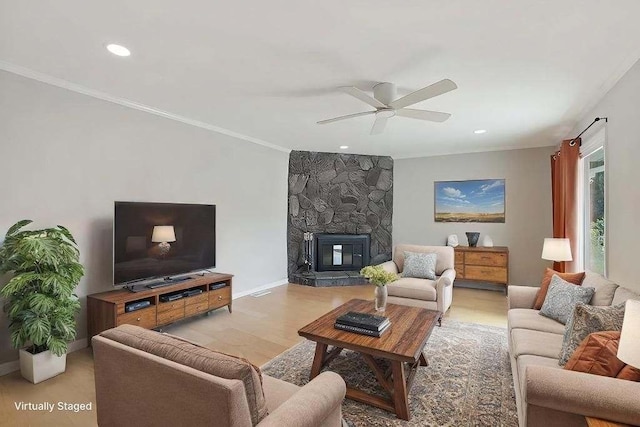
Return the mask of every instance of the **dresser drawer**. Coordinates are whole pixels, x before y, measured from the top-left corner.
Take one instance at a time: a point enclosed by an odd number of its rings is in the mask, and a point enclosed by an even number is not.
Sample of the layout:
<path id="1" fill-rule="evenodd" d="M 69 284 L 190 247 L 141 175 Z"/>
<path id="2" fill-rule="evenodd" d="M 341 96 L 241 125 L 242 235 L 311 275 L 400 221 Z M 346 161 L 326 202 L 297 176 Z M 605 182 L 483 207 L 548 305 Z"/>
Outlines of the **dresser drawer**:
<path id="1" fill-rule="evenodd" d="M 128 324 L 134 325 L 149 329 L 156 327 L 156 306 L 152 306 L 146 308 L 123 314 L 117 316 L 117 325 Z"/>
<path id="2" fill-rule="evenodd" d="M 464 263 L 464 252 L 459 251 L 455 251 L 455 262 L 456 264 L 460 264 Z"/>
<path id="3" fill-rule="evenodd" d="M 456 277 L 458 279 L 463 279 L 464 277 L 464 265 L 455 265 Z"/>
<path id="4" fill-rule="evenodd" d="M 231 294 L 229 286 L 224 288 L 209 292 L 209 307 L 210 309 L 221 307 L 228 304 L 231 299 Z"/>
<path id="5" fill-rule="evenodd" d="M 506 267 L 507 265 L 507 254 L 503 253 L 479 253 L 467 252 L 465 259 L 465 265 L 489 266 Z"/>
<path id="6" fill-rule="evenodd" d="M 185 300 L 183 299 L 179 299 L 179 300 L 168 302 L 162 302 L 158 304 L 158 314 L 177 309 L 184 308 L 185 304 Z"/>
<path id="7" fill-rule="evenodd" d="M 174 322 L 181 319 L 185 317 L 185 309 L 183 305 L 182 307 L 170 310 L 160 313 L 158 313 L 157 317 L 157 321 L 158 325 L 161 325 Z"/>
<path id="8" fill-rule="evenodd" d="M 465 265 L 464 279 L 487 281 L 488 282 L 507 283 L 507 268 L 503 267 L 483 266 L 477 266 Z"/>

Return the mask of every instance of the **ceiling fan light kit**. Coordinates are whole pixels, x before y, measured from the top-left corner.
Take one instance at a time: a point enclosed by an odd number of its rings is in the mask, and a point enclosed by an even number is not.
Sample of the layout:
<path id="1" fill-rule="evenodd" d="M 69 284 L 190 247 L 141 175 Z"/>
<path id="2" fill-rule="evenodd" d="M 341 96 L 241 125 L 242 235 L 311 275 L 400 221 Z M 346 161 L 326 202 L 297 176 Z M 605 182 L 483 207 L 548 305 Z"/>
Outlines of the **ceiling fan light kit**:
<path id="1" fill-rule="evenodd" d="M 375 110 L 351 114 L 317 122 L 319 124 L 326 124 L 367 115 L 375 114 L 375 120 L 370 134 L 378 134 L 384 131 L 388 119 L 397 116 L 435 122 L 444 122 L 452 115 L 448 113 L 404 108 L 451 91 L 456 89 L 457 85 L 449 79 L 445 79 L 397 99 L 397 89 L 394 84 L 385 82 L 376 84 L 373 88 L 373 97 L 361 90 L 352 86 L 339 88 L 344 92 L 375 108 Z"/>

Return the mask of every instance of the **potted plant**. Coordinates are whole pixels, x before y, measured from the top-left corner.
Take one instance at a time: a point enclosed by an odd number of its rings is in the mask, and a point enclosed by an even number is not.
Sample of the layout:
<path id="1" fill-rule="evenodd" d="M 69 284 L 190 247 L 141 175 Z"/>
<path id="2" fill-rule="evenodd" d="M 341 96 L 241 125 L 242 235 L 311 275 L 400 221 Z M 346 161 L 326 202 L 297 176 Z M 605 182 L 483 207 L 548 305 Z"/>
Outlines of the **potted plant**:
<path id="1" fill-rule="evenodd" d="M 74 291 L 84 273 L 84 269 L 79 262 L 79 249 L 72 235 L 65 227 L 59 226 L 37 230 L 23 230 L 32 220 L 21 220 L 7 231 L 3 245 L 0 249 L 0 273 L 11 273 L 12 277 L 0 291 L 0 295 L 5 299 L 4 309 L 8 316 L 12 347 L 20 349 L 20 365 L 22 376 L 35 384 L 64 372 L 66 367 L 66 354 L 68 342 L 76 337 L 75 315 L 81 306 Z"/>
<path id="2" fill-rule="evenodd" d="M 394 273 L 384 270 L 380 264 L 376 266 L 368 266 L 361 269 L 360 274 L 369 280 L 370 283 L 376 285 L 375 296 L 375 309 L 380 312 L 384 312 L 386 308 L 388 291 L 386 285 L 398 279 L 398 275 Z"/>

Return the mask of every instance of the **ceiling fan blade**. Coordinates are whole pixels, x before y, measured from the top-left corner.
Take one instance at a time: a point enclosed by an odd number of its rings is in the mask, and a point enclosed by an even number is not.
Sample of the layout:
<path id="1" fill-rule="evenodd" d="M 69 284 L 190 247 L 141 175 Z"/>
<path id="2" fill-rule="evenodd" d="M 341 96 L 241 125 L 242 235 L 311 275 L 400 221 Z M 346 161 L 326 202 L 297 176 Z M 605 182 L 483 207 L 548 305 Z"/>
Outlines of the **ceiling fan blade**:
<path id="1" fill-rule="evenodd" d="M 396 115 L 399 116 L 410 118 L 423 120 L 435 122 L 443 122 L 450 118 L 451 114 L 449 113 L 440 112 L 424 110 L 410 109 L 404 109 L 396 110 Z"/>
<path id="2" fill-rule="evenodd" d="M 382 133 L 385 129 L 388 118 L 377 115 L 374 123 L 370 133 L 371 135 L 378 134 Z"/>
<path id="3" fill-rule="evenodd" d="M 452 81 L 448 79 L 444 79 L 431 85 L 411 93 L 390 103 L 389 106 L 394 109 L 400 109 L 443 94 L 453 90 L 457 88 L 457 85 Z"/>
<path id="4" fill-rule="evenodd" d="M 367 104 L 376 108 L 386 108 L 387 106 L 381 102 L 365 93 L 365 92 L 355 87 L 351 86 L 339 88 L 346 93 L 366 103 Z"/>
<path id="5" fill-rule="evenodd" d="M 317 124 L 325 124 L 334 122 L 348 119 L 377 113 L 375 112 L 377 111 L 366 111 L 368 112 L 363 112 L 337 117 L 335 118 L 318 121 Z"/>

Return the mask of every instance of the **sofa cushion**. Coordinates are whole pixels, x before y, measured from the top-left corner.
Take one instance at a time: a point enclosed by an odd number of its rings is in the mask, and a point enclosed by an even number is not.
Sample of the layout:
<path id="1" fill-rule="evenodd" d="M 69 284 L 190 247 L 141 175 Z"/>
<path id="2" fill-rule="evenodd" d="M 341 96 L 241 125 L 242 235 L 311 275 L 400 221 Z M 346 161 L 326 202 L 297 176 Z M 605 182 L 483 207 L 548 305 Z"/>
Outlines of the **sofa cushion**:
<path id="1" fill-rule="evenodd" d="M 266 402 L 267 407 L 270 413 L 276 409 L 301 389 L 296 385 L 265 375 L 263 377 L 263 385 Z"/>
<path id="2" fill-rule="evenodd" d="M 524 329 L 530 329 L 545 332 L 549 332 L 562 335 L 564 332 L 565 326 L 554 320 L 539 315 L 539 310 L 519 308 L 515 309 L 510 309 L 507 313 L 509 329 L 513 329 L 517 328 Z"/>
<path id="3" fill-rule="evenodd" d="M 590 306 L 579 302 L 575 307 L 567 323 L 563 337 L 562 348 L 559 355 L 559 365 L 564 366 L 583 340 L 589 336 L 592 332 L 609 331 L 621 331 L 625 309 L 624 303 L 616 306 Z"/>
<path id="4" fill-rule="evenodd" d="M 419 253 L 404 251 L 404 267 L 402 273 L 402 277 L 417 278 L 435 280 L 436 276 L 435 272 L 437 257 L 437 253 Z"/>
<path id="5" fill-rule="evenodd" d="M 585 275 L 581 285 L 584 287 L 591 287 L 595 288 L 595 293 L 590 304 L 596 306 L 607 306 L 611 305 L 618 285 L 612 281 L 608 280 L 601 275 L 590 271 L 585 271 Z"/>
<path id="6" fill-rule="evenodd" d="M 557 275 L 553 275 L 547 295 L 540 311 L 540 315 L 556 320 L 565 325 L 577 302 L 589 303 L 596 289 L 592 288 L 585 288 L 571 284 L 561 278 Z"/>
<path id="7" fill-rule="evenodd" d="M 548 292 L 548 288 L 551 282 L 553 275 L 557 275 L 564 280 L 570 283 L 577 285 L 581 285 L 585 276 L 585 272 L 577 273 L 564 273 L 558 272 L 550 268 L 546 268 L 536 299 L 534 303 L 533 309 L 540 310 L 545 300 L 546 296 Z"/>
<path id="8" fill-rule="evenodd" d="M 562 345 L 562 335 L 546 332 L 524 329 L 511 329 L 512 355 L 517 359 L 522 355 L 533 355 L 557 359 L 558 353 Z"/>
<path id="9" fill-rule="evenodd" d="M 626 364 L 617 358 L 617 353 L 620 337 L 620 331 L 603 331 L 593 333 L 583 340 L 566 364 L 564 369 L 617 378 L 633 381 L 640 381 L 640 370 Z"/>
<path id="10" fill-rule="evenodd" d="M 437 301 L 436 281 L 427 279 L 407 278 L 401 278 L 387 285 L 388 291 L 388 295 L 392 296 L 408 298 L 429 301 Z"/>
<path id="11" fill-rule="evenodd" d="M 214 351 L 174 337 L 131 325 L 122 325 L 118 327 L 101 332 L 101 336 L 128 346 L 198 370 L 221 378 L 241 380 L 243 383 L 253 425 L 257 425 L 262 419 L 268 415 L 268 411 L 262 385 L 262 379 L 259 370 L 246 360 Z"/>
<path id="12" fill-rule="evenodd" d="M 527 367 L 534 366 L 542 366 L 557 369 L 561 369 L 558 365 L 556 358 L 551 358 L 533 355 L 522 355 L 517 361 L 518 379 L 520 387 L 520 394 L 524 399 L 526 394 L 525 392 L 527 385 L 527 379 L 525 375 Z"/>
<path id="13" fill-rule="evenodd" d="M 626 288 L 618 287 L 615 292 L 614 299 L 613 297 L 612 305 L 616 305 L 625 302 L 630 299 L 633 300 L 640 300 L 640 294 L 632 291 Z"/>

